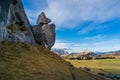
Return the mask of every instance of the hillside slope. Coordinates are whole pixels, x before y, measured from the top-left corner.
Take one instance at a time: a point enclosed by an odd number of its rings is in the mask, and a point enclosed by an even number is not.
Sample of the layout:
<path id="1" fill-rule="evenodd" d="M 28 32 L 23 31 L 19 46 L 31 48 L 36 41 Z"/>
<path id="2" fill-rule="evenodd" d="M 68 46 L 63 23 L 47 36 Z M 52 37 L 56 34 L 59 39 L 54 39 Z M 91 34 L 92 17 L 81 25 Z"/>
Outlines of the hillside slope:
<path id="1" fill-rule="evenodd" d="M 89 75 L 89 74 L 79 70 L 80 69 L 75 69 L 70 63 L 66 62 L 58 56 L 55 54 L 49 51 L 49 50 L 37 45 L 33 47 L 28 44 L 20 43 L 22 44 L 14 43 L 8 43 L 4 42 L 6 43 L 0 43 L 0 80 L 103 80 L 103 79 L 93 75 L 94 76 Z"/>

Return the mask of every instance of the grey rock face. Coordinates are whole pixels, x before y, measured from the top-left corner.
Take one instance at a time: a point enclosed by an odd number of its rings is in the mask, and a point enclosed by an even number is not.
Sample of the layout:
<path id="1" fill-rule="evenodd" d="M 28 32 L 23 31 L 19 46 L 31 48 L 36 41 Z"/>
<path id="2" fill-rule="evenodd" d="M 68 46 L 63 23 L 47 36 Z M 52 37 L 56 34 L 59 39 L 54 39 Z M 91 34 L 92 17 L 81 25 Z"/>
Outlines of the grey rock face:
<path id="1" fill-rule="evenodd" d="M 7 35 L 7 30 L 5 26 L 5 23 L 2 21 L 0 24 L 0 42 L 6 39 Z"/>
<path id="2" fill-rule="evenodd" d="M 8 33 L 7 32 L 7 26 L 12 24 L 16 24 L 16 23 L 22 26 L 23 25 L 24 25 L 27 31 L 27 34 L 25 34 L 23 33 L 25 37 L 29 37 L 30 40 L 26 42 L 32 43 L 30 44 L 34 44 L 35 43 L 34 39 L 30 26 L 30 24 L 27 18 L 22 4 L 21 0 L 1 0 L 0 3 L 0 7 L 1 5 L 0 10 L 1 8 L 0 12 L 0 16 L 3 16 L 1 17 L 0 18 L 0 35 L 1 33 L 0 37 L 0 41 L 4 41 L 5 39 L 8 40 L 5 38 L 9 38 L 7 36 L 10 34 Z M 18 40 L 23 41 L 24 38 L 13 35 L 11 36 L 18 37 Z M 17 32 L 16 34 L 18 34 Z M 25 39 L 24 41 L 26 41 Z"/>
<path id="3" fill-rule="evenodd" d="M 50 50 L 52 46 L 53 46 L 55 42 L 55 25 L 53 24 L 47 25 L 49 24 L 44 24 L 42 27 L 43 32 L 44 36 L 45 47 L 49 48 Z"/>
<path id="4" fill-rule="evenodd" d="M 7 17 L 10 4 L 10 0 L 1 0 L 0 3 L 0 41 L 6 40 L 5 39 L 7 36 L 6 24 L 7 22 Z"/>
<path id="5" fill-rule="evenodd" d="M 35 39 L 37 43 L 43 46 L 45 45 L 43 32 L 42 29 L 43 28 L 39 25 L 36 25 L 32 27 L 33 32 L 34 36 Z"/>
<path id="6" fill-rule="evenodd" d="M 53 46 L 55 42 L 55 25 L 53 24 L 48 25 L 50 24 L 44 24 L 43 26 L 37 25 L 32 27 L 33 29 L 33 31 L 34 37 L 37 43 L 41 45 L 47 47 L 45 48 L 51 49 L 52 45 Z"/>
<path id="7" fill-rule="evenodd" d="M 41 45 L 47 47 L 45 48 L 52 49 L 50 48 L 54 45 L 55 41 L 55 35 L 56 37 L 55 32 L 55 24 L 47 24 L 52 21 L 50 19 L 50 21 L 46 18 L 45 14 L 42 12 L 38 18 L 37 23 L 38 21 L 38 25 L 32 27 L 33 32 L 34 36 L 35 39 L 37 43 Z M 48 20 L 48 22 L 46 21 Z"/>
<path id="8" fill-rule="evenodd" d="M 27 36 L 25 37 L 30 39 L 26 41 L 27 40 L 23 40 L 32 44 L 34 44 L 35 43 L 33 35 L 31 29 L 30 24 L 24 10 L 21 0 L 11 0 L 11 2 L 8 15 L 7 25 L 11 24 L 12 22 L 12 24 L 17 23 L 20 25 L 24 25 L 27 31 L 27 34 L 22 33 L 25 35 L 23 36 Z M 22 39 L 21 40 L 25 39 L 21 37 L 17 37 L 20 39 L 18 40 Z"/>
<path id="9" fill-rule="evenodd" d="M 22 43 L 23 42 L 27 42 L 27 38 L 24 34 L 23 32 L 19 31 L 17 31 L 17 32 L 10 35 L 9 36 L 8 41 L 11 42 L 18 42 Z"/>
<path id="10" fill-rule="evenodd" d="M 52 21 L 48 18 L 46 16 L 43 11 L 38 17 L 37 22 L 38 25 L 43 24 L 47 24 L 51 22 Z"/>

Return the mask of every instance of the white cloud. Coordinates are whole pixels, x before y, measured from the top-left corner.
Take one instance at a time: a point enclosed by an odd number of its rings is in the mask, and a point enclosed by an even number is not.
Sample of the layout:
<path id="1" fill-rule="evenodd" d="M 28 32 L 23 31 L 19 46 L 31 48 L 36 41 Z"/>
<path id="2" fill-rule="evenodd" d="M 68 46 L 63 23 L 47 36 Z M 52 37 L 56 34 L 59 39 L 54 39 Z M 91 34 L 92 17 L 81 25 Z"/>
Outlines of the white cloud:
<path id="1" fill-rule="evenodd" d="M 90 20 L 97 22 L 95 21 L 99 22 L 103 22 L 113 18 L 120 17 L 120 12 L 119 7 L 120 7 L 119 3 L 120 5 L 120 0 L 116 0 L 112 1 L 108 0 L 47 0 L 48 2 L 48 6 L 45 10 L 46 14 L 60 27 L 64 27 L 62 26 L 69 28 L 76 27 L 76 25 L 77 25 L 81 22 L 88 21 L 92 21 Z M 69 25 L 71 24 L 72 26 Z"/>
<path id="2" fill-rule="evenodd" d="M 105 35 L 101 34 L 98 35 L 90 37 L 86 37 L 82 39 L 86 40 L 96 40 L 105 38 Z"/>
<path id="3" fill-rule="evenodd" d="M 58 48 L 62 49 L 67 48 L 68 49 L 70 45 L 69 43 L 65 41 L 58 40 L 54 43 L 56 44 L 52 47 L 54 48 Z"/>
<path id="4" fill-rule="evenodd" d="M 28 1 L 31 5 L 33 9 L 32 9 L 28 7 L 25 8 L 27 8 L 26 11 L 29 18 L 32 24 L 35 24 L 36 21 L 35 21 L 40 13 L 40 12 L 45 11 L 45 12 L 50 19 L 52 19 L 52 21 L 56 24 L 57 28 L 73 28 L 80 24 L 81 23 L 85 22 L 86 21 L 93 21 L 93 24 L 89 27 L 87 27 L 88 29 L 85 28 L 85 29 L 80 32 L 85 32 L 85 30 L 88 31 L 94 28 L 89 28 L 92 26 L 97 23 L 99 22 L 103 22 L 117 17 L 120 17 L 120 9 L 119 11 L 120 5 L 120 0 L 30 0 L 32 1 Z"/>
<path id="5" fill-rule="evenodd" d="M 69 44 L 61 42 L 58 42 L 57 44 L 57 41 L 53 47 L 54 48 L 60 48 L 61 49 L 70 47 L 69 46 Z"/>
<path id="6" fill-rule="evenodd" d="M 87 49 L 84 47 L 88 46 L 88 44 L 80 44 L 68 42 L 67 41 L 57 40 L 54 46 L 52 47 L 54 48 L 65 49 L 69 52 L 77 52 L 84 51 L 80 48 L 83 47 L 86 49 L 83 50 Z"/>
<path id="7" fill-rule="evenodd" d="M 70 52 L 74 52 L 89 51 L 107 51 L 120 50 L 120 44 L 119 43 L 120 39 L 110 39 L 112 40 L 107 40 L 99 42 L 95 42 L 89 43 L 90 42 L 84 43 L 83 43 L 75 42 L 77 43 L 73 42 L 73 43 L 65 41 L 57 41 L 53 48 L 56 48 L 65 49 L 69 52 L 72 53 Z"/>

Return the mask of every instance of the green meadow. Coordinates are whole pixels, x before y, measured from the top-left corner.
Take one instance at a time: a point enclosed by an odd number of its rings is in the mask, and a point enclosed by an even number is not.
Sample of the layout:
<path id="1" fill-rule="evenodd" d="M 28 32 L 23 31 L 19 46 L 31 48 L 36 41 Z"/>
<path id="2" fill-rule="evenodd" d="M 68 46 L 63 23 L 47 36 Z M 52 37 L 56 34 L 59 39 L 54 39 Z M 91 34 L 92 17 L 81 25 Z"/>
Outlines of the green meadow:
<path id="1" fill-rule="evenodd" d="M 119 74 L 120 76 L 120 59 L 103 59 L 99 60 L 66 60 L 72 63 L 75 67 L 79 68 L 82 67 L 80 68 L 86 67 L 90 68 L 92 73 L 100 73 L 98 72 L 106 73 Z"/>

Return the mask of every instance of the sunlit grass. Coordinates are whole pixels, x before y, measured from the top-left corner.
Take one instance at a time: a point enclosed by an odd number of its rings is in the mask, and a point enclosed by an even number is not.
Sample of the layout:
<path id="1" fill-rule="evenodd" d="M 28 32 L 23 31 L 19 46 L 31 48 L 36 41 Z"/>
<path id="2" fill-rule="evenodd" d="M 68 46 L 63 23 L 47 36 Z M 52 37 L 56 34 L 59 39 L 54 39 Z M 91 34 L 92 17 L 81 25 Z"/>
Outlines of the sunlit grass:
<path id="1" fill-rule="evenodd" d="M 92 76 L 85 72 L 73 67 L 72 65 L 61 58 L 57 55 L 51 52 L 47 49 L 43 47 L 38 45 L 32 46 L 26 43 L 8 43 L 4 42 L 6 43 L 0 43 L 0 80 L 97 80 L 105 80 L 102 78 L 98 77 L 94 75 L 92 75 Z"/>
<path id="2" fill-rule="evenodd" d="M 93 73 L 104 72 L 99 69 L 103 69 L 105 71 L 110 72 L 114 74 L 120 74 L 120 59 L 102 59 L 100 60 L 66 60 L 70 62 L 74 65 L 74 66 L 78 68 L 81 67 L 87 67 L 91 68 L 91 70 Z"/>

